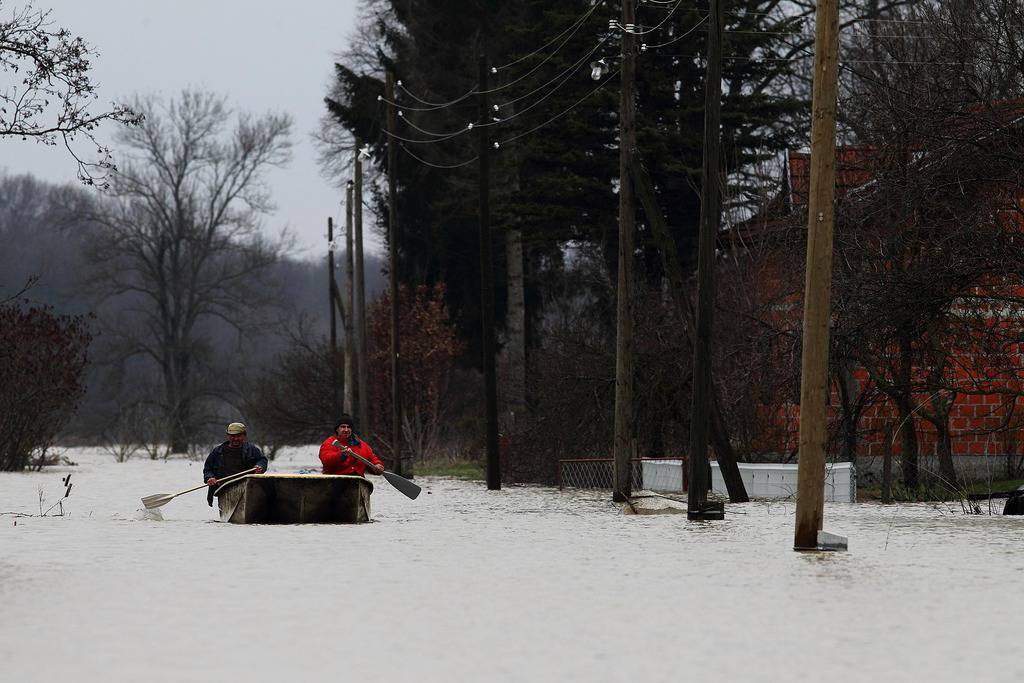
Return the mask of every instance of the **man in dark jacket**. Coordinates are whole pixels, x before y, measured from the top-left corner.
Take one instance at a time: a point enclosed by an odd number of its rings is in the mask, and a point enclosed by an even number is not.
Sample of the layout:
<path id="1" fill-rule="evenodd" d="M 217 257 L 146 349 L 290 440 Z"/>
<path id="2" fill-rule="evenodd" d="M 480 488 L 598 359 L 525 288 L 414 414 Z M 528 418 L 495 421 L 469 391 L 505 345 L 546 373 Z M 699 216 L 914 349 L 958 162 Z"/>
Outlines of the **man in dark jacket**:
<path id="1" fill-rule="evenodd" d="M 229 476 L 256 467 L 255 473 L 260 474 L 266 471 L 268 464 L 267 458 L 263 455 L 260 449 L 247 441 L 246 426 L 238 422 L 233 422 L 227 426 L 227 441 L 219 445 L 213 449 L 206 460 L 203 473 L 204 480 L 211 488 L 216 486 L 219 480 Z"/>

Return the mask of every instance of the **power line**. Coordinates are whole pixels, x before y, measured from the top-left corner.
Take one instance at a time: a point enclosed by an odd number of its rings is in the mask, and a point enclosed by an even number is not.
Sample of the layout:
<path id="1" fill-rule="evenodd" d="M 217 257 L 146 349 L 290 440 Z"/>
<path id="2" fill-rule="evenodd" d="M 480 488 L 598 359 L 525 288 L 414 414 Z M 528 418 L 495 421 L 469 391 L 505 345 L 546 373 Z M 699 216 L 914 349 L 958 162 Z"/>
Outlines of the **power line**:
<path id="1" fill-rule="evenodd" d="M 402 144 L 398 146 L 408 155 L 420 163 L 427 166 L 439 169 L 453 169 L 465 166 L 477 161 L 478 157 L 475 156 L 465 161 L 453 164 L 439 164 L 427 161 L 416 155 Z"/>
<path id="2" fill-rule="evenodd" d="M 395 84 L 413 99 L 427 106 L 423 108 L 411 107 L 404 107 L 405 109 L 419 111 L 432 111 L 448 107 L 463 101 L 476 94 L 476 87 L 452 100 L 444 103 L 433 103 L 420 98 L 403 86 L 401 79 Z M 378 99 L 394 106 L 399 106 L 396 102 L 392 102 L 380 95 Z"/>
<path id="3" fill-rule="evenodd" d="M 569 30 L 575 28 L 584 23 L 597 8 L 599 6 L 604 3 L 604 0 L 598 0 L 592 7 L 592 8 L 583 15 L 573 24 L 568 27 L 540 48 L 530 53 L 500 66 L 492 67 L 492 73 L 498 72 L 528 59 L 548 48 L 560 38 Z"/>
<path id="4" fill-rule="evenodd" d="M 894 64 L 917 65 L 960 66 L 960 62 L 911 61 L 905 60 L 840 60 L 840 65 L 847 64 Z M 726 56 L 722 59 L 744 61 L 767 62 L 792 62 L 806 60 L 814 55 L 808 53 L 795 57 L 781 57 L 777 58 L 771 57 Z M 658 57 L 703 59 L 704 55 L 690 54 L 675 54 L 655 53 Z"/>
<path id="5" fill-rule="evenodd" d="M 794 32 L 778 31 L 756 30 L 727 30 L 723 33 L 730 34 L 739 34 L 756 35 L 761 34 L 768 35 L 791 36 L 798 36 L 808 38 L 815 38 L 814 32 Z M 924 39 L 933 38 L 936 36 L 920 35 L 896 34 L 875 34 L 865 33 L 855 30 L 849 30 L 841 32 L 849 35 L 853 35 L 858 37 L 875 38 L 907 38 Z"/>
<path id="6" fill-rule="evenodd" d="M 399 111 L 399 115 L 409 126 L 432 139 L 420 140 L 404 137 L 382 129 L 385 134 L 399 141 L 414 144 L 430 144 L 446 141 L 470 131 L 476 126 L 499 126 L 522 116 L 542 103 L 569 81 L 583 63 L 613 37 L 610 32 L 573 64 L 531 91 L 495 106 L 495 110 L 515 104 L 533 96 L 554 84 L 552 88 L 526 107 L 504 119 L 497 118 L 489 122 L 471 122 L 459 130 L 447 133 L 436 132 L 420 126 Z M 519 77 L 500 86 L 478 91 L 479 85 L 449 102 L 432 102 L 418 97 L 398 82 L 398 86 L 413 99 L 427 107 L 404 106 L 389 102 L 398 108 L 410 111 L 434 111 L 455 105 L 476 94 L 501 92 L 528 78 L 554 57 L 582 27 L 604 1 L 598 0 L 581 16 L 538 49 L 491 70 L 497 72 L 529 59 L 558 43 L 538 64 Z M 603 88 L 620 72 L 617 70 L 575 103 L 538 125 L 499 142 L 494 142 L 495 147 L 524 138 L 567 114 Z M 646 35 L 659 30 L 682 5 L 683 0 L 647 0 L 647 5 L 660 5 L 669 12 L 659 23 L 648 29 L 636 30 L 631 23 L 627 28 L 613 20 L 610 25 L 633 35 Z M 641 46 L 641 51 L 664 57 L 700 59 L 700 54 L 667 54 L 656 51 L 683 39 L 704 26 L 708 18 L 706 14 L 693 26 L 678 36 L 662 43 Z M 813 55 L 799 45 L 789 45 L 803 53 L 796 56 L 782 57 L 760 57 L 737 55 L 722 57 L 734 61 L 787 62 L 802 61 Z M 884 59 L 878 60 L 841 60 L 840 66 L 859 64 L 891 64 L 957 66 L 958 62 L 946 62 Z M 733 29 L 724 31 L 731 34 L 794 36 L 809 38 L 815 34 L 804 31 L 781 31 Z M 419 157 L 401 143 L 402 150 L 421 164 L 438 169 L 460 168 L 476 161 L 479 157 L 452 164 L 438 164 Z M 734 12 L 726 12 L 737 17 L 758 16 L 770 17 L 781 23 L 806 20 L 806 16 L 781 16 L 768 12 Z M 873 22 L 893 24 L 933 24 L 950 22 L 929 22 L 914 20 L 875 19 L 861 18 L 862 23 Z M 927 38 L 927 36 L 872 34 L 854 30 L 854 38 Z"/>
<path id="7" fill-rule="evenodd" d="M 385 135 L 393 139 L 413 144 L 433 144 L 443 142 L 463 134 L 473 125 L 471 123 L 469 128 L 451 133 L 443 134 L 437 134 L 417 128 L 419 130 L 425 134 L 431 135 L 435 135 L 434 139 L 425 140 L 409 138 L 400 135 L 389 131 L 385 131 Z M 387 100 L 382 99 L 383 102 L 387 102 Z M 405 119 L 402 115 L 400 118 Z"/>
<path id="8" fill-rule="evenodd" d="M 708 15 L 704 15 L 698 23 L 677 37 L 663 43 L 653 45 L 649 45 L 645 43 L 641 45 L 640 50 L 642 53 L 652 49 L 661 48 L 679 41 L 686 37 L 695 31 L 707 21 Z"/>
<path id="9" fill-rule="evenodd" d="M 402 107 L 414 111 L 431 111 L 448 107 L 464 101 L 474 95 L 485 93 L 489 94 L 499 92 L 520 82 L 534 73 L 559 52 L 575 35 L 588 19 L 605 0 L 600 0 L 572 24 L 543 46 L 527 55 L 499 67 L 492 67 L 492 73 L 496 73 L 513 65 L 521 62 L 538 54 L 565 36 L 561 43 L 539 63 L 519 77 L 500 86 L 484 91 L 479 91 L 476 86 L 459 96 L 446 102 L 434 102 L 421 98 L 404 86 L 401 80 L 397 81 L 396 86 L 424 107 Z M 385 101 L 396 106 L 402 106 L 395 102 Z"/>
<path id="10" fill-rule="evenodd" d="M 414 129 L 424 134 L 439 138 L 439 141 L 452 138 L 465 133 L 471 127 L 466 127 L 458 131 L 447 133 L 438 133 L 423 128 L 414 123 L 410 118 L 404 116 L 404 112 L 400 111 L 398 113 L 398 117 L 408 125 Z"/>
<path id="11" fill-rule="evenodd" d="M 963 26 L 986 26 L 985 22 L 975 22 L 947 21 L 940 19 L 897 19 L 875 18 L 868 16 L 859 16 L 845 19 L 844 23 L 854 22 L 861 23 L 909 24 Z M 811 11 L 793 15 L 777 14 L 782 10 L 763 12 L 740 10 L 727 10 L 724 14 L 741 18 L 747 18 L 759 16 L 769 17 L 780 22 L 795 21 L 806 21 L 815 14 Z M 645 6 L 650 4 L 663 5 L 669 4 L 672 0 L 665 1 L 645 0 Z M 689 6 L 683 9 L 694 11 L 703 11 L 707 9 L 697 6 Z M 656 9 L 665 9 L 663 6 Z"/>
<path id="12" fill-rule="evenodd" d="M 488 127 L 500 125 L 513 120 L 527 113 L 559 90 L 580 68 L 610 37 L 607 36 L 599 42 L 586 54 L 572 65 L 545 83 L 529 93 L 499 105 L 495 105 L 495 109 L 508 106 L 536 94 L 556 81 L 560 81 L 549 91 L 535 101 L 511 115 L 505 118 L 483 123 L 475 123 L 471 122 L 459 130 L 447 133 L 441 133 L 422 128 L 400 114 L 401 118 L 412 127 L 425 134 L 434 137 L 435 139 L 418 141 L 407 139 L 403 141 L 427 144 L 447 140 L 470 131 L 476 127 Z"/>
<path id="13" fill-rule="evenodd" d="M 594 46 L 590 51 L 571 66 L 542 85 L 530 92 L 517 98 L 505 102 L 496 106 L 500 108 L 509 106 L 529 97 L 551 84 L 564 74 L 575 70 L 598 50 L 603 45 L 610 39 L 611 35 L 609 34 Z"/>
<path id="14" fill-rule="evenodd" d="M 573 105 L 552 117 L 543 123 L 529 130 L 499 142 L 499 144 L 505 144 L 517 140 L 538 130 L 551 123 L 574 109 L 587 99 L 599 91 L 613 78 L 618 75 L 620 69 L 616 69 L 612 74 L 586 95 L 578 100 Z"/>
<path id="15" fill-rule="evenodd" d="M 561 50 L 575 34 L 579 29 L 582 23 L 574 29 L 572 33 L 563 40 L 554 51 L 550 53 L 540 62 L 533 68 L 518 78 L 501 86 L 483 91 L 479 91 L 479 94 L 490 94 L 499 92 L 520 82 L 534 73 L 539 69 Z M 597 5 L 591 10 L 596 9 Z"/>
<path id="16" fill-rule="evenodd" d="M 552 123 L 575 109 L 581 104 L 605 87 L 612 80 L 618 76 L 620 70 L 616 69 L 592 90 L 568 107 L 537 126 L 511 137 L 494 143 L 495 148 L 523 138 Z M 476 156 L 461 162 L 450 164 L 440 164 L 428 161 L 417 155 L 402 144 L 398 146 L 415 160 L 426 166 L 439 169 L 453 169 L 466 166 L 476 161 L 480 157 Z"/>
<path id="17" fill-rule="evenodd" d="M 622 30 L 636 36 L 642 36 L 658 30 L 663 25 L 668 21 L 680 6 L 683 0 L 678 0 L 661 21 L 657 24 L 649 29 L 631 30 L 616 21 L 616 23 Z"/>

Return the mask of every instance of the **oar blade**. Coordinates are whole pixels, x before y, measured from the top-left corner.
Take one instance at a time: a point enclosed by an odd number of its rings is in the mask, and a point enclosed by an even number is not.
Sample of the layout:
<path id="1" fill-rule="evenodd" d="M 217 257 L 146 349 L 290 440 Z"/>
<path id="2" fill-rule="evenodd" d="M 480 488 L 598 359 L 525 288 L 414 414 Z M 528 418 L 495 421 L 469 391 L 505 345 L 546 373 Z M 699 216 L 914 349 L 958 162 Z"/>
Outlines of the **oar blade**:
<path id="1" fill-rule="evenodd" d="M 421 491 L 421 487 L 409 480 L 396 474 L 385 471 L 383 475 L 387 481 L 402 493 L 411 499 L 416 499 Z"/>
<path id="2" fill-rule="evenodd" d="M 174 496 L 169 494 L 156 494 L 141 498 L 143 504 L 146 509 L 153 509 L 164 505 L 174 498 Z"/>

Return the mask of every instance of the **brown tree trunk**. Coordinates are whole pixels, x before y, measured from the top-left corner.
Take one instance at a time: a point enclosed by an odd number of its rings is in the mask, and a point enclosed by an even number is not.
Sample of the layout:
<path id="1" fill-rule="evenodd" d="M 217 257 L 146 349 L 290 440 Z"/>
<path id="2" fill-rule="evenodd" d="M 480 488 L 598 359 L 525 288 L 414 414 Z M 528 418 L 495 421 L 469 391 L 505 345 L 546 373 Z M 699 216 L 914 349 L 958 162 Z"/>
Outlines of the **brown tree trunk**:
<path id="1" fill-rule="evenodd" d="M 903 337 L 899 343 L 899 375 L 895 389 L 894 398 L 898 410 L 902 447 L 902 461 L 903 483 L 908 490 L 913 491 L 919 486 L 918 449 L 918 443 L 913 411 L 911 384 L 912 354 L 912 346 L 909 338 Z"/>
<path id="2" fill-rule="evenodd" d="M 842 416 L 842 438 L 843 460 L 856 464 L 857 455 L 859 410 L 857 408 L 857 403 L 859 399 L 859 389 L 857 382 L 849 368 L 845 366 L 840 370 L 839 388 Z"/>
<path id="3" fill-rule="evenodd" d="M 918 444 L 912 406 L 905 396 L 894 399 L 898 411 L 901 446 L 901 464 L 903 484 L 910 491 L 915 490 L 919 484 L 918 459 Z"/>

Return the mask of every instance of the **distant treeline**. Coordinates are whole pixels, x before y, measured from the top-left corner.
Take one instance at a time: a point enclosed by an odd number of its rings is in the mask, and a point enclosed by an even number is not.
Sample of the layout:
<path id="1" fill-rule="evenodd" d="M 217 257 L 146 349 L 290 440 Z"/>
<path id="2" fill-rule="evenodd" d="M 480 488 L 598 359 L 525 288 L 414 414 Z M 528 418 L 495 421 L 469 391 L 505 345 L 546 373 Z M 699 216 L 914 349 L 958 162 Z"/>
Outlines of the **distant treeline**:
<path id="1" fill-rule="evenodd" d="M 86 375 L 86 392 L 74 417 L 62 433 L 62 440 L 111 440 L 126 408 L 146 403 L 147 395 L 159 395 L 161 380 L 152 360 L 141 355 L 126 357 L 113 331 L 134 326 L 142 316 L 132 297 L 110 297 L 94 280 L 98 274 L 97 254 L 91 254 L 98 228 L 80 208 L 104 201 L 95 191 L 75 185 L 54 185 L 28 175 L 6 174 L 0 178 L 0 301 L 9 298 L 28 285 L 16 301 L 21 307 L 50 306 L 56 314 L 89 315 L 88 326 L 93 335 Z M 284 255 L 267 266 L 263 279 L 269 289 L 265 302 L 240 299 L 232 303 L 245 317 L 262 322 L 241 335 L 233 328 L 208 319 L 200 325 L 204 356 L 216 383 L 224 389 L 221 395 L 209 397 L 216 408 L 204 412 L 193 426 L 195 438 L 205 443 L 217 436 L 220 421 L 239 413 L 246 397 L 240 395 L 240 376 L 255 375 L 274 364 L 298 334 L 311 344 L 322 344 L 328 332 L 327 258 L 299 259 Z M 379 256 L 366 254 L 367 296 L 376 298 L 384 284 Z M 343 272 L 338 272 L 339 285 L 344 286 Z"/>

